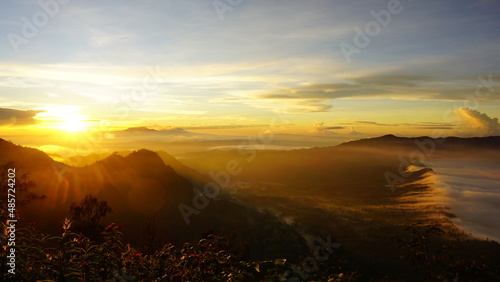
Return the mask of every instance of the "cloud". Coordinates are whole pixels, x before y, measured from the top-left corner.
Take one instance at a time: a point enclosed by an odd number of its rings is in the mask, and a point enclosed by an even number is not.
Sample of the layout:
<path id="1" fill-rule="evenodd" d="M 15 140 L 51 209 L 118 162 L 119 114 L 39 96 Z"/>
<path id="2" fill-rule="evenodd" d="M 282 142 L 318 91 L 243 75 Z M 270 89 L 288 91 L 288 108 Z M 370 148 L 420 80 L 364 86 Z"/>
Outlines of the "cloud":
<path id="1" fill-rule="evenodd" d="M 349 92 L 353 89 L 359 88 L 355 85 L 343 83 L 331 83 L 327 84 L 323 83 L 320 84 L 311 84 L 294 88 L 286 88 L 279 90 L 258 95 L 257 94 L 257 98 L 266 99 L 310 99 L 331 100 L 331 99 L 347 97 L 353 94 Z M 350 93 L 349 95 L 346 93 Z"/>
<path id="2" fill-rule="evenodd" d="M 455 129 L 455 127 L 453 126 L 416 126 L 412 128 L 417 129 L 423 129 L 436 130 L 440 129 L 441 130 Z"/>
<path id="3" fill-rule="evenodd" d="M 452 79 L 448 83 L 444 83 L 433 78 L 423 76 L 401 75 L 364 75 L 344 78 L 344 82 L 338 83 L 311 83 L 302 85 L 295 87 L 285 87 L 272 91 L 262 93 L 255 95 L 255 99 L 270 100 L 285 102 L 289 104 L 302 104 L 320 106 L 327 106 L 319 109 L 313 109 L 309 112 L 318 111 L 328 111 L 332 106 L 324 103 L 337 99 L 345 98 L 374 99 L 385 98 L 407 100 L 429 100 L 452 101 L 463 100 L 475 92 L 476 86 L 479 83 L 477 79 L 472 77 Z M 486 101 L 497 101 L 500 99 L 490 95 Z M 492 87 L 499 83 L 495 82 L 490 86 Z"/>
<path id="4" fill-rule="evenodd" d="M 331 133 L 336 134 L 330 131 L 332 130 L 336 130 L 343 129 L 346 127 L 338 126 L 325 126 L 323 122 L 316 122 L 314 123 L 313 124 L 313 128 L 312 133 L 320 134 L 324 134 Z"/>
<path id="5" fill-rule="evenodd" d="M 361 126 L 369 126 L 386 127 L 390 127 L 401 126 L 410 127 L 416 129 L 454 129 L 457 127 L 451 123 L 431 122 L 427 122 L 405 123 L 394 123 L 390 124 L 386 123 L 382 123 L 371 121 L 354 121 L 350 122 L 344 122 L 338 124 L 349 126 L 354 126 L 352 125 Z"/>
<path id="6" fill-rule="evenodd" d="M 459 117 L 460 117 L 463 123 L 471 127 L 474 134 L 485 136 L 489 136 L 500 135 L 500 125 L 497 118 L 491 118 L 487 115 L 476 110 L 473 110 L 467 107 L 462 107 L 453 111 Z"/>
<path id="7" fill-rule="evenodd" d="M 452 123 L 431 122 L 419 122 L 415 123 L 404 123 L 400 125 L 411 127 L 415 129 L 426 129 L 435 130 L 439 129 L 441 130 L 456 129 L 456 125 L 450 124 Z"/>
<path id="8" fill-rule="evenodd" d="M 355 121 L 355 124 L 373 125 L 380 126 L 396 126 L 399 124 L 385 124 L 376 122 L 368 121 Z"/>
<path id="9" fill-rule="evenodd" d="M 324 104 L 322 103 L 325 101 L 319 100 L 302 100 L 302 101 L 298 103 L 294 103 L 286 107 L 286 112 L 291 113 L 311 113 L 326 112 L 332 108 L 332 105 Z"/>
<path id="10" fill-rule="evenodd" d="M 29 125 L 37 123 L 37 121 L 34 117 L 38 114 L 45 111 L 27 110 L 26 111 L 13 109 L 4 108 L 0 108 L 0 126 L 11 125 Z"/>

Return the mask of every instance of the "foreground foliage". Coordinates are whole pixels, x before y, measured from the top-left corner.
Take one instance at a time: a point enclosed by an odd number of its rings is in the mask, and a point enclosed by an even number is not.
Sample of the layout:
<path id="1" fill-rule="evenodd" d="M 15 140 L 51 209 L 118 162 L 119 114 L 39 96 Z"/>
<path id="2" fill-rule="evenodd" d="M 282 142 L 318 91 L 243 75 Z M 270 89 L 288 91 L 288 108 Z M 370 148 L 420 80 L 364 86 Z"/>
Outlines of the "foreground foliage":
<path id="1" fill-rule="evenodd" d="M 63 221 L 63 230 L 61 235 L 52 237 L 41 232 L 33 225 L 25 229 L 19 230 L 18 256 L 15 275 L 2 275 L 2 281 L 299 281 L 300 267 L 289 263 L 284 258 L 270 261 L 258 261 L 244 260 L 231 251 L 230 241 L 226 237 L 215 235 L 209 235 L 195 244 L 186 243 L 182 248 L 177 248 L 170 244 L 165 245 L 150 255 L 145 254 L 128 245 L 123 244 L 123 235 L 121 231 L 121 226 L 114 223 L 105 228 L 98 241 L 93 241 L 84 235 L 75 233 L 71 229 L 71 221 L 67 219 Z M 320 278 L 314 275 L 306 275 L 310 279 L 325 281 L 352 281 L 352 275 L 345 275 L 341 273 L 333 273 Z M 320 275 L 325 275 L 323 270 Z"/>

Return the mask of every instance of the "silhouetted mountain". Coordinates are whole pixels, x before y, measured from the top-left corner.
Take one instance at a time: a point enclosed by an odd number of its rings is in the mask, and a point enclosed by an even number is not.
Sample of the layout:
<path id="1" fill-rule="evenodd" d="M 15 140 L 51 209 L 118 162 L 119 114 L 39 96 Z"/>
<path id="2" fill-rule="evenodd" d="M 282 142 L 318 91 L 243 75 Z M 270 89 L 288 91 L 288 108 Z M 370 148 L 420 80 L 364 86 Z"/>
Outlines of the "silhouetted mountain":
<path id="1" fill-rule="evenodd" d="M 410 148 L 412 149 L 419 148 L 418 143 L 422 146 L 429 146 L 430 141 L 437 149 L 446 150 L 453 150 L 462 147 L 468 147 L 475 150 L 486 149 L 500 149 L 500 136 L 480 137 L 462 138 L 458 137 L 432 138 L 427 136 L 415 137 L 399 137 L 392 135 L 386 135 L 379 137 L 362 139 L 344 143 L 338 146 L 358 146 L 381 147 L 391 147 L 397 150 Z"/>
<path id="2" fill-rule="evenodd" d="M 115 154 L 88 166 L 75 168 L 55 162 L 42 152 L 34 149 L 20 147 L 2 140 L 0 144 L 0 162 L 14 161 L 17 167 L 29 168 L 22 171 L 29 172 L 33 181 L 37 184 L 36 191 L 48 197 L 42 201 L 38 201 L 20 209 L 21 216 L 25 225 L 32 221 L 36 222 L 40 228 L 48 232 L 57 232 L 60 228 L 60 223 L 63 218 L 69 216 L 69 206 L 79 201 L 89 193 L 101 200 L 106 200 L 114 211 L 104 219 L 107 223 L 112 222 L 123 224 L 127 240 L 138 243 L 151 217 L 155 218 L 157 231 L 166 242 L 179 243 L 198 240 L 203 232 L 210 230 L 225 233 L 235 232 L 237 240 L 249 241 L 251 245 L 250 254 L 256 257 L 265 258 L 280 257 L 293 258 L 306 250 L 305 240 L 290 227 L 273 216 L 235 202 L 221 192 L 219 197 L 212 199 L 204 197 L 203 203 L 198 205 L 200 198 L 194 196 L 199 194 L 190 182 L 178 174 L 155 153 L 147 150 L 139 150 L 125 157 Z M 179 208 L 181 204 L 190 207 L 193 212 L 189 217 L 188 225 Z"/>
<path id="3" fill-rule="evenodd" d="M 178 174 L 187 179 L 195 185 L 198 186 L 202 186 L 206 183 L 211 181 L 208 177 L 191 168 L 186 166 L 174 157 L 168 153 L 163 151 L 157 151 L 156 153 L 163 161 L 167 166 L 171 166 Z M 108 153 L 95 153 L 84 156 L 73 156 L 69 157 L 64 160 L 68 165 L 73 166 L 80 167 L 92 164 L 103 160 L 109 157 L 111 155 Z M 132 151 L 118 151 L 113 153 L 114 155 L 123 156 L 127 156 L 133 153 Z M 53 155 L 58 159 L 63 159 L 59 155 Z"/>
<path id="4" fill-rule="evenodd" d="M 123 132 L 157 132 L 157 130 L 148 128 L 146 127 L 130 127 L 132 128 L 128 128 L 124 130 L 121 131 Z"/>
<path id="5" fill-rule="evenodd" d="M 0 165 L 8 161 L 15 159 L 22 164 L 28 169 L 32 167 L 45 166 L 49 165 L 54 162 L 48 155 L 41 151 L 33 148 L 18 146 L 10 142 L 0 138 L 0 153 L 1 151 L 0 160 Z"/>
<path id="6" fill-rule="evenodd" d="M 116 133 L 120 133 L 124 134 L 129 133 L 139 134 L 143 133 L 148 134 L 153 134 L 172 135 L 185 135 L 194 134 L 181 128 L 175 127 L 176 128 L 158 130 L 147 128 L 149 127 L 132 127 L 121 131 L 117 131 Z"/>

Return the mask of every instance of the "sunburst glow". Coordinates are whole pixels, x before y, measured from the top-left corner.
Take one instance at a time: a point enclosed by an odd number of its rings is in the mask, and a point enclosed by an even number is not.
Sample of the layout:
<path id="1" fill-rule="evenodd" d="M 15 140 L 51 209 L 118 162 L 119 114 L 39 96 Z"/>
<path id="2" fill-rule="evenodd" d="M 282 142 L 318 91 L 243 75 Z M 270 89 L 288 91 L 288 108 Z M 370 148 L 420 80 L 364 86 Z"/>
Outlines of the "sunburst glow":
<path id="1" fill-rule="evenodd" d="M 87 125 L 85 121 L 81 119 L 81 116 L 68 116 L 58 127 L 63 130 L 70 132 L 75 132 L 82 131 L 87 129 Z"/>
<path id="2" fill-rule="evenodd" d="M 87 120 L 87 116 L 80 114 L 80 108 L 76 106 L 64 105 L 65 106 L 49 107 L 44 107 L 44 112 L 37 115 L 37 119 L 43 120 L 45 124 L 51 124 L 50 127 L 72 133 L 82 131 L 89 129 L 89 123 Z"/>

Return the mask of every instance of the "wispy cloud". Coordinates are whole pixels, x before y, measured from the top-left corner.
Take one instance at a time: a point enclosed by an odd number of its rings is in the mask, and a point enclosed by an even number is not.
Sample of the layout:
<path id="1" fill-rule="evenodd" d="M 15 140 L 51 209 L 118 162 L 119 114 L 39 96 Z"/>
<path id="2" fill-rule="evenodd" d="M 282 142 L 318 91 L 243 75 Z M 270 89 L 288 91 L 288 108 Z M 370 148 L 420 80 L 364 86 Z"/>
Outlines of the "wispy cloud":
<path id="1" fill-rule="evenodd" d="M 386 98 L 408 100 L 448 100 L 452 101 L 463 100 L 469 95 L 474 93 L 477 82 L 476 78 L 464 81 L 455 80 L 452 84 L 439 82 L 434 78 L 403 76 L 397 76 L 363 76 L 349 79 L 342 83 L 313 83 L 297 87 L 290 87 L 256 95 L 256 98 L 261 99 L 280 100 L 284 101 L 289 100 L 315 101 L 316 105 L 336 99 L 347 98 Z M 490 101 L 500 101 L 500 96 L 490 97 Z"/>
<path id="2" fill-rule="evenodd" d="M 342 126 L 324 126 L 326 125 L 322 122 L 314 122 L 313 125 L 312 133 L 319 134 L 337 134 L 332 131 L 335 130 L 344 129 L 344 127 Z"/>
<path id="3" fill-rule="evenodd" d="M 456 124 L 451 123 L 437 122 L 426 122 L 404 123 L 383 123 L 372 121 L 354 121 L 350 122 L 341 122 L 337 124 L 341 125 L 350 126 L 353 128 L 353 126 L 376 127 L 398 127 L 402 126 L 415 129 L 431 129 L 429 130 L 438 129 L 445 129 L 447 130 L 456 129 Z"/>

